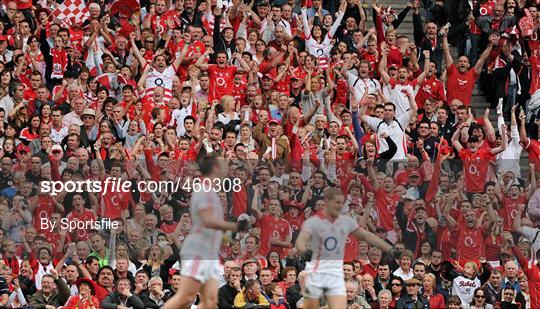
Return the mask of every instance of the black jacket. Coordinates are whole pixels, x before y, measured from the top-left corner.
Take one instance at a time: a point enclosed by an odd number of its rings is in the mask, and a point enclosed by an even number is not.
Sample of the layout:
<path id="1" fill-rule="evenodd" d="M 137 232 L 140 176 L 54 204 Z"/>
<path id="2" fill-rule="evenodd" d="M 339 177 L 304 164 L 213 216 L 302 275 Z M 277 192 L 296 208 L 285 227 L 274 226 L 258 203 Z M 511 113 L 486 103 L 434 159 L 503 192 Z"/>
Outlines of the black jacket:
<path id="1" fill-rule="evenodd" d="M 410 295 L 407 294 L 403 296 L 396 302 L 396 309 L 430 309 L 429 302 L 426 298 L 419 294 L 416 299 L 416 301 L 414 301 Z"/>
<path id="2" fill-rule="evenodd" d="M 218 293 L 218 308 L 226 309 L 230 309 L 234 308 L 233 303 L 234 305 L 234 299 L 236 296 L 238 292 L 234 287 L 232 287 L 228 284 L 225 285 L 219 288 Z"/>
<path id="3" fill-rule="evenodd" d="M 399 225 L 402 231 L 403 243 L 407 244 L 405 248 L 410 250 L 414 253 L 415 252 L 419 235 L 417 231 L 416 224 L 408 219 L 404 212 L 404 205 L 401 201 L 397 207 L 396 217 Z M 436 233 L 426 222 L 425 226 L 424 235 L 425 239 L 429 241 L 430 245 L 434 248 L 436 244 Z"/>
<path id="4" fill-rule="evenodd" d="M 111 293 L 101 301 L 101 307 L 104 309 L 116 309 L 118 305 L 121 305 L 120 296 L 116 291 Z M 146 307 L 145 306 L 142 300 L 138 297 L 134 295 L 133 295 L 128 298 L 125 306 L 129 308 L 130 306 L 134 309 L 143 309 Z"/>

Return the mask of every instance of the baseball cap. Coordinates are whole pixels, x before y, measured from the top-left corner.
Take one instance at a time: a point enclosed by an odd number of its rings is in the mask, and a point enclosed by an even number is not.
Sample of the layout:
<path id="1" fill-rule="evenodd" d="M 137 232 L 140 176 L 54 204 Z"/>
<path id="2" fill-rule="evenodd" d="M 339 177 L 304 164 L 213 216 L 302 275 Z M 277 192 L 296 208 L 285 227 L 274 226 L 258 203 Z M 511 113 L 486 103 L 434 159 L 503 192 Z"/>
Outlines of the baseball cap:
<path id="1" fill-rule="evenodd" d="M 420 173 L 416 170 L 414 170 L 409 173 L 409 177 L 420 177 Z"/>
<path id="2" fill-rule="evenodd" d="M 267 73 L 268 74 L 264 74 L 262 77 L 262 79 L 266 79 L 264 78 L 269 79 L 273 79 L 272 75 L 271 75 Z"/>
<path id="3" fill-rule="evenodd" d="M 82 116 L 87 115 L 89 115 L 95 117 L 95 110 L 88 108 L 86 108 L 83 112 Z"/>
<path id="4" fill-rule="evenodd" d="M 7 41 L 7 40 L 6 36 L 0 35 L 0 41 Z"/>
<path id="5" fill-rule="evenodd" d="M 51 149 L 51 151 L 52 153 L 57 152 L 61 152 L 63 151 L 61 147 L 62 146 L 55 144 L 57 145 L 53 145 Z"/>
<path id="6" fill-rule="evenodd" d="M 280 122 L 274 119 L 270 120 L 268 124 L 270 125 L 273 124 L 280 125 Z"/>

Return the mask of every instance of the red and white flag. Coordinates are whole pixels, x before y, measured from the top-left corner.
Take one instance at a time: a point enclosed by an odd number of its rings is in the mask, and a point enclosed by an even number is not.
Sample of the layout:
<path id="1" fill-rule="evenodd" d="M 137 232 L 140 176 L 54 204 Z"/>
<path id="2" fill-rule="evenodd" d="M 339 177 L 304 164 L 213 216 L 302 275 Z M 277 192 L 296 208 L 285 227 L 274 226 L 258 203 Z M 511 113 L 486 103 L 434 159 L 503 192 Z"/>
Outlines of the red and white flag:
<path id="1" fill-rule="evenodd" d="M 61 4 L 52 12 L 52 16 L 57 19 L 61 21 L 68 20 L 72 21 L 77 24 L 81 23 L 86 20 L 90 18 L 90 15 L 85 3 L 83 0 L 66 0 Z"/>

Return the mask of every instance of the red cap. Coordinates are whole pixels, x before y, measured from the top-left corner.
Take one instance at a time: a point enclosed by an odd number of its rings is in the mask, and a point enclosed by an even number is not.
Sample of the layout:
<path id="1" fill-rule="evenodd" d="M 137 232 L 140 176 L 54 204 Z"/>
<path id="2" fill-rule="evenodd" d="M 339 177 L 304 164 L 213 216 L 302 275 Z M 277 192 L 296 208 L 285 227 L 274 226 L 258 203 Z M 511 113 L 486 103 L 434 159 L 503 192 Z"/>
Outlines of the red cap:
<path id="1" fill-rule="evenodd" d="M 19 152 L 19 153 L 23 151 L 27 153 L 31 152 L 30 151 L 30 150 L 29 146 L 27 146 L 22 143 L 20 143 L 17 147 L 17 152 Z"/>
<path id="2" fill-rule="evenodd" d="M 280 125 L 280 122 L 278 120 L 274 119 L 270 120 L 268 124 L 270 125 L 271 124 L 275 124 Z"/>
<path id="3" fill-rule="evenodd" d="M 0 41 L 7 41 L 7 40 L 6 36 L 0 35 Z"/>
<path id="4" fill-rule="evenodd" d="M 420 173 L 416 170 L 412 170 L 409 174 L 409 177 L 415 176 L 420 177 Z"/>

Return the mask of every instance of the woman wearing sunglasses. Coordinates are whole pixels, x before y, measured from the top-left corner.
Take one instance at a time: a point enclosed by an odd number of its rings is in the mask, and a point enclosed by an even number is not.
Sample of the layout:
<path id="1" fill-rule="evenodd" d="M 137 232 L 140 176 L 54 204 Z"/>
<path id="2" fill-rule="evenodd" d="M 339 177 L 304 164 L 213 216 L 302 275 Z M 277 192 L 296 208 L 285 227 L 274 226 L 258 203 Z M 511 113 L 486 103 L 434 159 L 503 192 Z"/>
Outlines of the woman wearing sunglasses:
<path id="1" fill-rule="evenodd" d="M 464 304 L 463 308 L 468 309 L 466 308 L 475 309 L 493 309 L 493 305 L 486 303 L 486 295 L 483 289 L 481 288 L 477 288 L 474 292 L 472 302 L 468 305 Z"/>

